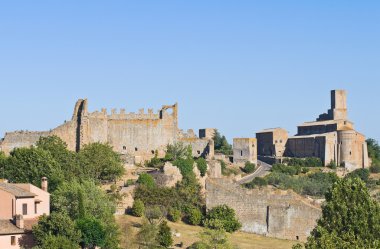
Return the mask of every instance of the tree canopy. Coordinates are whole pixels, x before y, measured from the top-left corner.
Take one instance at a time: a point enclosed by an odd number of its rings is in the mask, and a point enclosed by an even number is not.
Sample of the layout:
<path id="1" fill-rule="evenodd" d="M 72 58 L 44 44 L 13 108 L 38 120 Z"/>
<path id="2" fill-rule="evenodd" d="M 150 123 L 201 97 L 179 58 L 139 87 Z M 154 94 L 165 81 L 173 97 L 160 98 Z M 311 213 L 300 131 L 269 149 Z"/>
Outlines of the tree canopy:
<path id="1" fill-rule="evenodd" d="M 380 248 L 380 207 L 378 203 L 371 198 L 364 182 L 358 178 L 353 178 L 341 179 L 334 183 L 332 188 L 325 194 L 326 201 L 322 209 L 322 217 L 317 221 L 317 226 L 312 232 L 306 244 L 306 249 L 329 248 Z"/>

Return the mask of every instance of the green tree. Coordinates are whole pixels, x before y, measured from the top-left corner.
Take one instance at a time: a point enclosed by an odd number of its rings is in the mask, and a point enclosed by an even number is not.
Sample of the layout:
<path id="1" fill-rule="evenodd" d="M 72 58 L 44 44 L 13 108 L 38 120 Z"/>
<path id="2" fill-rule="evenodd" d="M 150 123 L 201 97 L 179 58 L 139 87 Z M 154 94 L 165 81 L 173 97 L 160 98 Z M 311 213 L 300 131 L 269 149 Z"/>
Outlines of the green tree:
<path id="1" fill-rule="evenodd" d="M 135 199 L 133 204 L 132 209 L 131 211 L 133 215 L 137 217 L 141 217 L 143 216 L 145 212 L 145 208 L 144 203 L 140 200 L 139 199 Z"/>
<path id="2" fill-rule="evenodd" d="M 35 249 L 53 249 L 51 248 L 58 249 L 69 249 L 78 248 L 79 246 L 78 242 L 74 242 L 67 238 L 67 237 L 59 235 L 46 235 L 45 239 L 43 241 L 40 246 L 34 247 L 32 248 Z"/>
<path id="3" fill-rule="evenodd" d="M 347 178 L 352 178 L 357 177 L 361 179 L 362 181 L 367 182 L 368 182 L 370 174 L 369 170 L 368 169 L 360 168 L 361 169 L 357 169 L 353 171 L 346 175 Z"/>
<path id="4" fill-rule="evenodd" d="M 255 170 L 256 166 L 255 164 L 248 161 L 245 163 L 245 165 L 243 169 L 244 172 L 248 174 L 251 173 L 253 173 Z"/>
<path id="5" fill-rule="evenodd" d="M 144 249 L 150 249 L 159 248 L 159 245 L 157 241 L 157 235 L 159 230 L 157 224 L 153 224 L 147 221 L 148 220 L 143 220 L 142 226 L 141 227 L 136 237 L 136 241 L 138 242 L 139 246 L 139 248 Z"/>
<path id="6" fill-rule="evenodd" d="M 228 142 L 225 136 L 220 134 L 221 133 L 217 130 L 215 130 L 215 133 L 213 138 L 214 142 L 214 147 L 216 152 L 219 152 L 226 155 L 232 155 L 232 147 Z"/>
<path id="7" fill-rule="evenodd" d="M 322 217 L 317 221 L 317 226 L 312 232 L 306 244 L 306 249 L 327 248 L 380 248 L 380 207 L 378 203 L 371 198 L 364 182 L 358 178 L 339 179 L 325 195 L 326 201 L 322 209 Z"/>
<path id="8" fill-rule="evenodd" d="M 141 173 L 143 174 L 140 174 L 138 179 L 137 182 L 137 183 L 145 186 L 149 188 L 154 188 L 156 185 L 154 179 L 151 175 L 146 173 Z"/>
<path id="9" fill-rule="evenodd" d="M 207 171 L 207 163 L 205 159 L 201 157 L 196 160 L 197 167 L 199 170 L 202 177 L 204 177 L 206 175 Z"/>
<path id="10" fill-rule="evenodd" d="M 199 225 L 201 223 L 202 219 L 202 212 L 197 208 L 190 208 L 187 213 L 187 222 L 192 225 Z"/>
<path id="11" fill-rule="evenodd" d="M 368 149 L 368 154 L 369 156 L 372 160 L 372 166 L 379 165 L 380 165 L 380 146 L 378 142 L 374 139 L 370 138 L 366 140 Z"/>
<path id="12" fill-rule="evenodd" d="M 165 159 L 168 161 L 174 161 L 178 159 L 182 159 L 191 158 L 192 156 L 191 146 L 187 146 L 182 142 L 177 142 L 173 144 L 168 144 L 166 148 L 166 152 Z"/>
<path id="13" fill-rule="evenodd" d="M 236 217 L 235 211 L 231 208 L 226 205 L 221 205 L 213 208 L 207 212 L 204 222 L 205 227 L 213 229 L 222 229 L 228 232 L 232 232 L 236 231 L 241 228 L 241 224 Z"/>
<path id="14" fill-rule="evenodd" d="M 113 181 L 124 174 L 124 168 L 120 156 L 115 152 L 113 150 L 111 146 L 107 144 L 96 143 L 92 143 L 84 146 L 84 148 L 80 150 L 78 154 L 80 163 L 81 171 L 87 179 L 94 179 L 100 181 L 104 180 L 109 181 Z"/>
<path id="15" fill-rule="evenodd" d="M 50 153 L 53 158 L 60 166 L 64 174 L 65 179 L 72 179 L 72 177 L 76 177 L 80 175 L 79 167 L 76 153 L 67 149 L 67 145 L 62 139 L 57 136 L 49 136 L 47 137 L 42 137 L 37 141 L 36 146 L 40 149 L 50 152 Z"/>
<path id="16" fill-rule="evenodd" d="M 173 243 L 173 240 L 170 227 L 168 226 L 166 221 L 163 221 L 159 226 L 159 230 L 157 236 L 157 240 L 160 245 L 165 248 L 169 248 Z"/>
<path id="17" fill-rule="evenodd" d="M 53 240 L 52 236 L 61 236 L 65 238 L 78 246 L 81 237 L 81 233 L 77 228 L 76 230 L 75 224 L 66 213 L 60 213 L 54 212 L 49 216 L 44 215 L 40 218 L 38 224 L 33 227 L 33 234 L 35 238 L 38 245 L 43 246 L 48 245 L 45 240 Z"/>
<path id="18" fill-rule="evenodd" d="M 57 163 L 49 152 L 39 148 L 32 147 L 30 148 L 17 148 L 11 152 L 10 156 L 6 158 L 5 167 L 5 172 L 6 178 L 12 182 L 19 183 L 30 183 L 37 186 L 41 186 L 41 178 L 46 176 L 49 180 L 49 192 L 53 191 L 60 183 L 64 177 L 61 169 L 59 164 Z"/>
<path id="19" fill-rule="evenodd" d="M 101 221 L 93 217 L 88 216 L 88 217 L 81 218 L 77 220 L 76 221 L 76 227 L 80 230 L 82 235 L 80 244 L 81 244 L 83 248 L 90 248 L 92 249 L 97 247 L 101 247 L 105 246 L 106 238 L 106 230 Z"/>
<path id="20" fill-rule="evenodd" d="M 180 220 L 181 219 L 181 215 L 182 215 L 180 210 L 176 208 L 169 208 L 168 215 L 168 219 L 173 222 L 176 222 Z"/>
<path id="21" fill-rule="evenodd" d="M 188 248 L 193 249 L 231 249 L 233 248 L 229 241 L 226 233 L 223 229 L 219 229 L 215 230 L 206 229 L 200 233 L 199 236 L 201 240 L 200 241 L 195 243 L 191 246 Z"/>

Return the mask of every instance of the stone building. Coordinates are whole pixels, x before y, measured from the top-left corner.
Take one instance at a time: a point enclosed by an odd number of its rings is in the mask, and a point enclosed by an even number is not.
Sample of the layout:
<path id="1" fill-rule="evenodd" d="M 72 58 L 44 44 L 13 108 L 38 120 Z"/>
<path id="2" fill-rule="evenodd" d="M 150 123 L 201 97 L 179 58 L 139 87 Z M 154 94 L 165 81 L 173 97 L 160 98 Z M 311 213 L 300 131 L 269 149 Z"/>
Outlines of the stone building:
<path id="1" fill-rule="evenodd" d="M 296 135 L 288 138 L 286 142 L 287 135 L 283 129 L 272 129 L 257 133 L 258 145 L 258 156 L 289 157 L 296 157 L 300 158 L 317 157 L 321 159 L 325 166 L 333 161 L 338 165 L 345 165 L 346 169 L 351 170 L 369 166 L 368 153 L 367 146 L 364 135 L 356 131 L 352 122 L 348 120 L 347 116 L 346 91 L 342 90 L 331 90 L 331 107 L 327 113 L 322 114 L 314 121 L 310 122 L 306 122 L 298 126 L 298 131 Z M 273 144 L 280 141 L 286 141 L 285 149 L 283 146 L 278 146 L 278 151 Z M 277 130 L 281 130 L 281 135 L 276 135 Z"/>
<path id="2" fill-rule="evenodd" d="M 282 157 L 285 151 L 286 145 L 288 138 L 288 133 L 285 129 L 279 128 L 272 128 L 270 129 L 265 129 L 256 133 L 256 136 L 258 144 L 258 154 L 261 156 L 267 156 Z"/>
<path id="3" fill-rule="evenodd" d="M 318 204 L 291 191 L 277 190 L 268 188 L 260 189 L 244 189 L 238 184 L 224 178 L 214 179 L 209 178 L 206 182 L 206 208 L 210 209 L 219 205 L 226 205 L 234 209 L 239 220 L 242 224 L 241 231 L 283 239 L 305 241 L 316 225 L 316 222 L 321 215 L 321 209 Z"/>
<path id="4" fill-rule="evenodd" d="M 234 138 L 233 141 L 233 162 L 237 164 L 244 164 L 245 162 L 249 162 L 257 164 L 257 142 L 256 138 Z"/>
<path id="5" fill-rule="evenodd" d="M 43 177 L 41 189 L 31 184 L 13 184 L 4 182 L 0 182 L 0 248 L 4 249 L 23 248 L 31 248 L 33 245 L 33 238 L 30 232 L 33 226 L 37 223 L 40 216 L 44 214 L 49 215 L 50 213 L 50 195 L 47 191 L 47 179 Z"/>
<path id="6" fill-rule="evenodd" d="M 191 129 L 186 133 L 178 128 L 178 105 L 165 105 L 156 113 L 150 108 L 146 114 L 142 108 L 138 113 L 126 113 L 125 109 L 121 109 L 119 113 L 113 108 L 110 115 L 105 108 L 100 111 L 88 112 L 88 103 L 86 99 L 81 99 L 76 102 L 73 115 L 71 120 L 50 131 L 42 132 L 14 132 L 6 133 L 4 138 L 0 144 L 0 149 L 7 154 L 15 148 L 20 147 L 28 147 L 36 143 L 41 136 L 56 135 L 66 142 L 70 150 L 77 151 L 87 144 L 96 142 L 109 143 L 118 153 L 133 156 L 136 161 L 141 161 L 146 160 L 154 156 L 157 150 L 159 156 L 163 156 L 166 145 L 180 141 L 187 145 L 191 145 L 193 149 L 193 156 L 213 156 L 213 140 L 206 136 L 198 138 Z"/>

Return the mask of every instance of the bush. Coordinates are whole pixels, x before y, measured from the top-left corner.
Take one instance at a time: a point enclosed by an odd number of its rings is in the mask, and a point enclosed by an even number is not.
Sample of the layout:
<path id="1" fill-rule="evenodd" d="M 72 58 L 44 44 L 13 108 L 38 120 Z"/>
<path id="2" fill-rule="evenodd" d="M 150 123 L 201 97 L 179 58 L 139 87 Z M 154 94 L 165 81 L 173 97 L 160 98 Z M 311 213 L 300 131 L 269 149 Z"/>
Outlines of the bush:
<path id="1" fill-rule="evenodd" d="M 245 173 L 250 174 L 248 173 L 253 173 L 255 170 L 256 166 L 255 164 L 250 162 L 246 162 L 244 167 L 243 170 Z"/>
<path id="2" fill-rule="evenodd" d="M 298 175 L 301 171 L 301 167 L 299 166 L 289 166 L 282 164 L 274 164 L 272 167 L 271 171 L 273 172 L 277 172 L 282 173 L 289 175 Z"/>
<path id="3" fill-rule="evenodd" d="M 331 160 L 331 162 L 326 166 L 332 169 L 336 169 L 337 167 L 336 163 L 334 162 L 336 161 Z"/>
<path id="4" fill-rule="evenodd" d="M 369 169 L 371 173 L 380 173 L 380 164 L 378 165 L 372 165 Z"/>
<path id="5" fill-rule="evenodd" d="M 234 210 L 226 205 L 221 205 L 211 209 L 206 215 L 205 221 L 204 222 L 204 226 L 208 228 L 215 229 L 223 229 L 228 232 L 232 232 L 236 231 L 241 228 L 241 224 L 237 219 Z"/>
<path id="6" fill-rule="evenodd" d="M 252 189 L 256 187 L 256 186 L 260 186 L 259 187 L 268 185 L 268 181 L 264 178 L 260 177 L 258 177 L 254 178 L 251 182 L 245 184 L 244 186 L 247 188 Z"/>
<path id="7" fill-rule="evenodd" d="M 186 219 L 189 224 L 194 225 L 199 225 L 201 223 L 202 219 L 202 212 L 197 208 L 190 208 L 187 213 L 187 219 Z"/>
<path id="8" fill-rule="evenodd" d="M 138 177 L 137 183 L 145 186 L 149 188 L 154 188 L 156 184 L 155 183 L 154 178 L 150 175 L 146 173 L 142 173 L 141 175 L 140 173 L 139 179 Z"/>
<path id="9" fill-rule="evenodd" d="M 197 165 L 197 169 L 198 168 L 200 172 L 202 177 L 204 177 L 206 175 L 207 171 L 207 163 L 205 159 L 203 158 L 198 158 L 196 161 Z"/>
<path id="10" fill-rule="evenodd" d="M 194 175 L 193 168 L 194 163 L 194 159 L 192 158 L 188 158 L 184 159 L 178 159 L 173 162 L 173 165 L 178 167 L 180 170 L 183 177 L 184 178 L 188 178 Z"/>
<path id="11" fill-rule="evenodd" d="M 159 231 L 157 235 L 157 240 L 160 245 L 165 248 L 166 248 L 170 247 L 173 243 L 173 239 L 171 234 L 171 230 L 166 221 L 164 221 L 160 224 L 159 229 Z"/>
<path id="12" fill-rule="evenodd" d="M 362 169 L 357 169 L 353 171 L 348 174 L 347 174 L 346 178 L 353 178 L 357 177 L 361 179 L 363 181 L 367 183 L 368 182 L 370 173 L 368 169 L 366 169 L 360 168 Z"/>
<path id="13" fill-rule="evenodd" d="M 301 173 L 305 174 L 309 172 L 310 171 L 309 168 L 305 167 L 301 168 Z"/>
<path id="14" fill-rule="evenodd" d="M 132 215 L 136 216 L 137 217 L 142 217 L 144 214 L 145 210 L 145 206 L 143 202 L 140 200 L 138 199 L 134 201 L 132 208 Z"/>
<path id="15" fill-rule="evenodd" d="M 306 158 L 285 158 L 283 162 L 290 166 L 294 166 L 309 167 L 322 167 L 323 165 L 323 163 L 321 159 L 319 158 L 313 157 L 310 157 Z"/>
<path id="16" fill-rule="evenodd" d="M 168 214 L 168 218 L 170 221 L 175 222 L 179 221 L 181 218 L 181 211 L 175 208 L 170 208 Z"/>

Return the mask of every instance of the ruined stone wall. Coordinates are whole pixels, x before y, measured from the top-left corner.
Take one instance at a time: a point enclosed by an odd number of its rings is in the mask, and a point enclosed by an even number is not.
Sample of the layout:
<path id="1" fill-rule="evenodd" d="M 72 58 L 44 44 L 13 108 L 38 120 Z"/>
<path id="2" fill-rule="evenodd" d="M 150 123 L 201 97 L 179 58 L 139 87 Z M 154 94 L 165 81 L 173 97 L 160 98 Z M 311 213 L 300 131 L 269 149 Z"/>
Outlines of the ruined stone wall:
<path id="1" fill-rule="evenodd" d="M 321 211 L 320 207 L 307 199 L 291 191 L 274 190 L 269 188 L 248 190 L 226 179 L 208 179 L 206 182 L 206 205 L 208 210 L 216 206 L 224 204 L 234 209 L 238 218 L 242 224 L 242 231 L 283 239 L 296 240 L 305 241 L 316 224 L 316 220 L 321 216 Z"/>
<path id="2" fill-rule="evenodd" d="M 0 146 L 0 151 L 2 151 L 7 155 L 15 148 L 25 147 L 29 147 L 33 145 L 38 141 L 41 136 L 48 136 L 49 132 L 39 132 L 21 131 L 17 131 L 15 132 L 10 132 L 6 133 L 3 140 L 1 141 Z"/>

